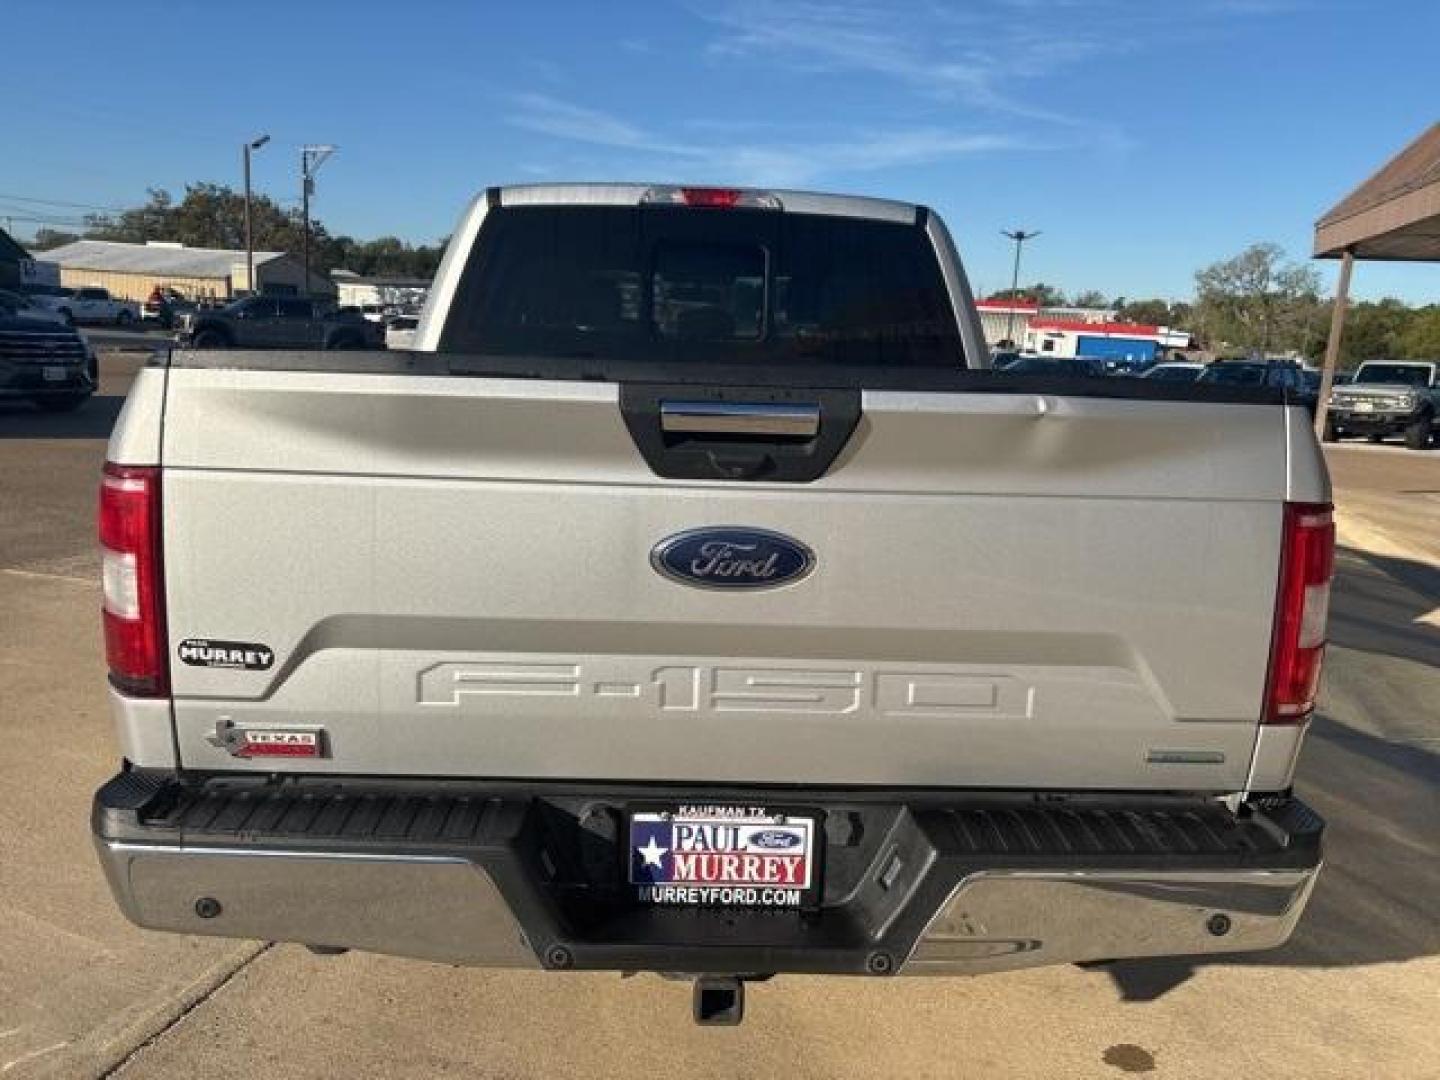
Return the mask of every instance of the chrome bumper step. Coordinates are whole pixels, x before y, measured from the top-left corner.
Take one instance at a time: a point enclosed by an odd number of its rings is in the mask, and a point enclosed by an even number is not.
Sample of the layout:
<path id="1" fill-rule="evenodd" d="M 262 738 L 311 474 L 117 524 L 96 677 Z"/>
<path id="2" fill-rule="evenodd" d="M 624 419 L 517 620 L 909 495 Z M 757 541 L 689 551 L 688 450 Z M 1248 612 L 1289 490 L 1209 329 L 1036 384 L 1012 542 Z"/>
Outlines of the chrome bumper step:
<path id="1" fill-rule="evenodd" d="M 121 907 L 140 925 L 181 932 L 298 941 L 478 965 L 710 973 L 828 972 L 862 974 L 974 972 L 1081 960 L 1266 948 L 1285 941 L 1298 918 L 1320 865 L 1321 820 L 1293 798 L 1258 801 L 1234 814 L 1221 802 L 1190 797 L 829 790 L 790 790 L 333 778 L 193 778 L 135 770 L 115 776 L 95 797 L 96 843 Z M 817 907 L 799 913 L 637 907 L 623 882 L 623 814 L 631 804 L 704 800 L 815 807 L 824 815 L 824 890 Z"/>

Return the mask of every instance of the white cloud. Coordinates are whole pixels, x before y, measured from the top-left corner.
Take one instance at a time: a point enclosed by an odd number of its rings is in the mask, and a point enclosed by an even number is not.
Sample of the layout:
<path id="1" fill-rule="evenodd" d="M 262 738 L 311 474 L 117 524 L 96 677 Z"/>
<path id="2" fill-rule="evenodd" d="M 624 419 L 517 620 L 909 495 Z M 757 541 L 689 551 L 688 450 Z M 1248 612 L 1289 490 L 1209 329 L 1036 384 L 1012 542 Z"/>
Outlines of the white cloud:
<path id="1" fill-rule="evenodd" d="M 606 153 L 591 155 L 591 170 L 610 176 L 664 173 L 718 181 L 764 185 L 802 185 L 837 174 L 913 166 L 979 154 L 1101 145 L 1123 152 L 1134 146 L 1113 120 L 1076 115 L 1039 98 L 1042 92 L 1063 93 L 1066 81 L 1092 57 L 1172 42 L 1189 29 L 1227 27 L 1242 16 L 1253 17 L 1289 8 L 1302 0 L 1196 0 L 1179 10 L 1161 10 L 1150 0 L 969 0 L 964 4 L 924 0 L 903 11 L 880 0 L 692 0 L 691 12 L 712 34 L 700 47 L 713 65 L 777 68 L 813 75 L 859 76 L 901 88 L 896 121 L 851 129 L 781 126 L 773 118 L 689 116 L 677 131 L 664 131 L 551 94 L 525 93 L 512 96 L 508 124 Z M 619 46 L 629 53 L 652 47 L 646 39 L 626 39 Z M 948 118 L 940 123 L 916 121 L 939 113 Z"/>
<path id="2" fill-rule="evenodd" d="M 932 127 L 915 127 L 882 131 L 858 131 L 834 138 L 801 140 L 745 137 L 756 134 L 728 124 L 704 138 L 672 139 L 610 114 L 546 95 L 529 93 L 515 96 L 507 122 L 516 127 L 563 139 L 622 152 L 623 166 L 641 170 L 687 170 L 698 178 L 759 185 L 799 185 L 836 173 L 852 173 L 928 163 L 967 155 L 1039 148 L 1039 144 L 1009 134 L 967 133 Z"/>
<path id="3" fill-rule="evenodd" d="M 1095 53 L 1101 42 L 1083 23 L 1067 28 L 1052 9 L 1037 27 L 1033 13 L 1012 11 L 1013 5 L 1034 0 L 1003 0 L 999 9 L 935 7 L 919 17 L 863 2 L 827 3 L 784 3 L 773 0 L 730 0 L 695 10 L 695 15 L 719 29 L 719 36 L 708 45 L 708 53 L 718 59 L 760 60 L 812 72 L 861 72 L 899 82 L 925 97 L 960 101 L 978 110 L 1072 126 L 1078 121 L 1064 114 L 1024 102 L 1009 87 L 1019 79 L 1050 71 L 1062 60 L 1071 63 Z"/>
<path id="4" fill-rule="evenodd" d="M 1306 0 L 1191 0 L 1183 5 L 1143 0 L 966 0 L 965 4 L 934 0 L 904 7 L 881 0 L 706 0 L 690 8 L 695 17 L 715 28 L 717 34 L 706 50 L 717 61 L 764 63 L 806 72 L 869 74 L 900 84 L 919 98 L 955 102 L 982 114 L 1094 132 L 1102 137 L 1117 138 L 1112 126 L 1035 100 L 1047 78 L 1074 71 L 1091 58 L 1170 46 L 1199 29 L 1226 29 L 1242 18 L 1262 17 L 1300 9 Z"/>
<path id="5" fill-rule="evenodd" d="M 539 93 L 517 94 L 512 100 L 518 111 L 508 119 L 513 125 L 561 138 L 615 147 L 644 148 L 649 138 L 636 127 L 602 112 Z"/>

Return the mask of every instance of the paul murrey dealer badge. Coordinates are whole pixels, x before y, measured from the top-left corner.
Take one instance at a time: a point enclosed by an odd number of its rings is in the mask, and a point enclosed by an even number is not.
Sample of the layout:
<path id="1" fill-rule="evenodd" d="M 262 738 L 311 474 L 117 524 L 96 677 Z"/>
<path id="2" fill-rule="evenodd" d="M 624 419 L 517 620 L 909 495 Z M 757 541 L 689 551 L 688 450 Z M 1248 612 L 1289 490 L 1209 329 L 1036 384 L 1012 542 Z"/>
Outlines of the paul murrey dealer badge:
<path id="1" fill-rule="evenodd" d="M 762 907 L 799 907 L 813 881 L 815 823 L 814 818 L 779 815 L 765 808 L 682 806 L 674 812 L 637 812 L 630 818 L 631 878 L 641 902 Z"/>

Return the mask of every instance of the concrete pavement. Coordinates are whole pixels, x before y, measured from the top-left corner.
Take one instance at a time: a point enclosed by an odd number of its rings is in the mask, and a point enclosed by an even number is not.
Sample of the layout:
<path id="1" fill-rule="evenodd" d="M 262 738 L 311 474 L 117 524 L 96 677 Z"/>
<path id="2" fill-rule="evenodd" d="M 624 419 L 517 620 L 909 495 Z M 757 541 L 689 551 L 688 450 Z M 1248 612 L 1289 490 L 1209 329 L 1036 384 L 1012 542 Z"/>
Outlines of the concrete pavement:
<path id="1" fill-rule="evenodd" d="M 1295 939 L 1278 952 L 1202 962 L 1154 961 L 1096 969 L 1056 968 L 967 980 L 783 978 L 751 989 L 748 1019 L 740 1029 L 697 1029 L 689 1023 L 689 986 L 652 977 L 486 973 L 357 954 L 320 959 L 299 948 L 174 937 L 135 930 L 115 912 L 88 846 L 89 793 L 115 766 L 103 696 L 91 516 L 104 436 L 137 358 L 105 357 L 102 395 L 73 417 L 0 407 L 0 757 L 0 1076 L 240 1077 L 427 1076 L 606 1076 L 660 1071 L 673 1076 L 1120 1076 L 1433 1077 L 1440 1074 L 1440 826 L 1440 631 L 1426 619 L 1440 600 L 1427 586 L 1436 568 L 1412 519 L 1440 487 L 1440 460 L 1346 446 L 1330 451 L 1345 517 L 1326 691 L 1302 761 L 1298 788 L 1329 820 L 1327 867 Z M 1372 533 L 1394 547 L 1375 552 Z"/>
<path id="2" fill-rule="evenodd" d="M 1440 448 L 1423 452 L 1409 451 L 1397 445 L 1340 444 L 1327 447 L 1327 458 L 1343 523 L 1371 549 L 1403 558 L 1406 552 L 1420 555 L 1423 562 L 1440 568 Z"/>
<path id="3" fill-rule="evenodd" d="M 162 938 L 136 930 L 118 914 L 96 869 L 87 827 L 90 791 L 115 771 L 115 754 L 103 690 L 104 671 L 98 627 L 99 596 L 93 526 L 96 485 L 105 439 L 140 358 L 104 358 L 101 392 L 77 414 L 47 415 L 20 403 L 0 403 L 0 466 L 5 478 L 0 504 L 0 740 L 0 1032 L 0 1076 L 86 1076 L 102 1074 L 257 952 L 254 944 Z"/>

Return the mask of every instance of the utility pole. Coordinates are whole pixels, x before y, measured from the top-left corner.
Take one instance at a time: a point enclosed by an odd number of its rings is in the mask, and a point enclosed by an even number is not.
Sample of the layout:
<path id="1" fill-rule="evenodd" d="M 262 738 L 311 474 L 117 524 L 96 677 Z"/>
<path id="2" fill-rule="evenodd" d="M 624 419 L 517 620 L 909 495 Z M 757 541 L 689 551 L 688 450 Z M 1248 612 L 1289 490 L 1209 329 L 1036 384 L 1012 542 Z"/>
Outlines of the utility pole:
<path id="1" fill-rule="evenodd" d="M 1011 348 L 1015 348 L 1015 342 L 1013 336 L 1013 329 L 1022 246 L 1025 241 L 1033 239 L 1041 234 L 1038 230 L 1028 232 L 1022 229 L 1010 230 L 1001 230 L 1002 234 L 1015 242 L 1015 253 L 1013 267 L 1009 314 L 1007 320 L 1007 328 L 1006 337 Z"/>
<path id="2" fill-rule="evenodd" d="M 252 221 L 251 154 L 263 147 L 271 138 L 266 134 L 243 144 L 244 184 L 244 226 L 246 257 L 246 289 L 249 294 L 255 294 Z"/>
<path id="3" fill-rule="evenodd" d="M 309 145 L 301 147 L 302 182 L 302 217 L 303 239 L 304 295 L 308 297 L 310 293 L 310 215 L 309 211 L 310 199 L 314 189 L 314 175 L 327 159 L 336 151 L 337 147 L 330 145 Z"/>

